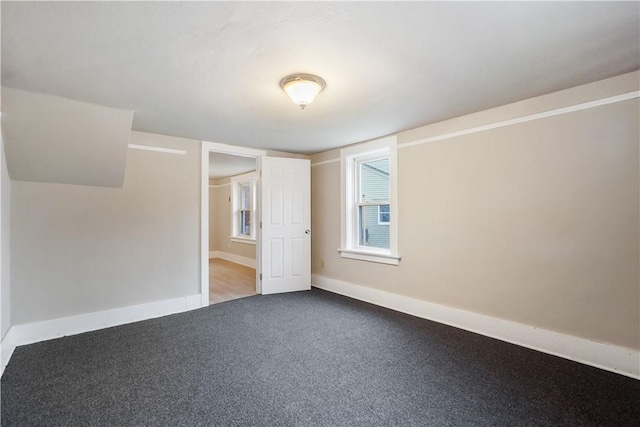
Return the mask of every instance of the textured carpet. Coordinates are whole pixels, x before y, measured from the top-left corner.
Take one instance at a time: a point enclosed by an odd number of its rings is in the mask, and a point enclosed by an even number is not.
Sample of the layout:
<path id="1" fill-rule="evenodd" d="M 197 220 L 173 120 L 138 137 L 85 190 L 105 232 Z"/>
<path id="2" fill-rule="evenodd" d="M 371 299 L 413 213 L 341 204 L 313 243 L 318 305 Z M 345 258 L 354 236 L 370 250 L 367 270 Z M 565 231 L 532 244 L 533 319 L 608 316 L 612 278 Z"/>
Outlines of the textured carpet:
<path id="1" fill-rule="evenodd" d="M 2 426 L 148 425 L 161 426 L 237 425 L 321 425 L 330 426 L 353 425 L 457 425 L 533 425 L 640 425 L 640 381 L 318 290 L 308 292 L 243 298 L 184 313 L 17 348 L 2 378 L 1 416 Z"/>

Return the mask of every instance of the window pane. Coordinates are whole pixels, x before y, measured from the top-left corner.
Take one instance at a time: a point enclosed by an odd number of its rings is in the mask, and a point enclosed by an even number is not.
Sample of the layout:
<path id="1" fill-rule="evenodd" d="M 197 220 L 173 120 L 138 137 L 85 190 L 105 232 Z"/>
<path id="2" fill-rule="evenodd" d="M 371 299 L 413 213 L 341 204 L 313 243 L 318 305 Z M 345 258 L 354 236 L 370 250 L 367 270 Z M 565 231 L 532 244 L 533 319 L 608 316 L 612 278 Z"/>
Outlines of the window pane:
<path id="1" fill-rule="evenodd" d="M 388 205 L 382 205 L 378 206 L 378 223 L 381 224 L 389 224 L 390 222 L 390 206 Z"/>
<path id="2" fill-rule="evenodd" d="M 246 210 L 246 211 L 242 210 L 244 211 L 240 211 L 240 227 L 239 234 L 241 235 L 250 236 L 251 234 L 251 224 L 250 220 L 251 216 L 251 211 Z"/>
<path id="3" fill-rule="evenodd" d="M 380 202 L 389 201 L 390 197 L 389 158 L 388 157 L 360 163 L 360 202 Z"/>
<path id="4" fill-rule="evenodd" d="M 250 184 L 243 184 L 241 185 L 240 186 L 240 209 L 250 209 L 251 207 L 251 189 Z"/>
<path id="5" fill-rule="evenodd" d="M 359 219 L 358 242 L 360 246 L 367 246 L 388 249 L 390 248 L 390 229 L 388 225 L 380 225 L 379 223 L 378 206 L 359 206 Z"/>

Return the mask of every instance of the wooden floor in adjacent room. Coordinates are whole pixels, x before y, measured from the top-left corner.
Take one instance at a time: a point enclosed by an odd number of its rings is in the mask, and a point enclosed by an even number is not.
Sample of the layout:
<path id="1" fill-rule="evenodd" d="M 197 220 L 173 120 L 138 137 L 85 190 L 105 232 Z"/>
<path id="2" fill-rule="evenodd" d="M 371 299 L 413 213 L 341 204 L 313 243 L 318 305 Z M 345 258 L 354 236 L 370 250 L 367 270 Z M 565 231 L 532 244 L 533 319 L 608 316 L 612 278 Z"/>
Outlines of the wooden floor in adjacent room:
<path id="1" fill-rule="evenodd" d="M 254 268 L 249 267 L 219 258 L 214 258 L 210 260 L 209 286 L 210 290 L 209 299 L 211 304 L 249 296 L 256 294 L 256 272 Z"/>

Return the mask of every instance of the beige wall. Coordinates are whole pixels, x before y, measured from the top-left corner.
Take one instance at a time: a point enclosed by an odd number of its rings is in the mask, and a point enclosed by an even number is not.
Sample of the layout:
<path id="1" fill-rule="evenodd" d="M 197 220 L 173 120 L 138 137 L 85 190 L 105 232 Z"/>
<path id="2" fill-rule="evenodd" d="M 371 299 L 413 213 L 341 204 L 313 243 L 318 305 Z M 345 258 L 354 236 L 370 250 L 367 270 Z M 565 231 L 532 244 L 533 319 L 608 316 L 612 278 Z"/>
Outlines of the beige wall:
<path id="1" fill-rule="evenodd" d="M 639 209 L 639 101 L 634 99 L 457 137 L 402 148 L 398 150 L 399 216 L 399 250 L 403 260 L 398 267 L 341 258 L 336 250 L 340 245 L 340 162 L 332 162 L 312 167 L 313 273 L 332 278 L 597 341 L 640 349 Z M 502 107 L 398 134 L 400 144 L 636 90 L 640 76 L 636 73 Z M 312 164 L 338 158 L 339 150 L 312 156 Z"/>
<path id="2" fill-rule="evenodd" d="M 12 182 L 11 218 L 12 234 L 11 275 L 11 315 L 13 324 L 22 324 L 185 296 L 199 294 L 199 216 L 200 194 L 200 143 L 196 141 L 137 132 L 132 132 L 130 143 L 186 150 L 186 156 L 129 149 L 124 187 L 120 189 L 17 181 Z"/>
<path id="3" fill-rule="evenodd" d="M 209 239 L 210 251 L 222 251 L 227 245 L 230 227 L 229 223 L 230 219 L 230 202 L 227 200 L 230 196 L 229 178 L 218 180 L 210 180 L 209 195 Z"/>
<path id="4" fill-rule="evenodd" d="M 256 246 L 250 244 L 231 242 L 229 236 L 231 236 L 231 206 L 230 197 L 231 195 L 230 178 L 224 178 L 219 180 L 211 181 L 209 191 L 210 198 L 209 199 L 210 206 L 209 221 L 209 233 L 210 251 L 218 251 L 225 252 L 256 260 Z"/>

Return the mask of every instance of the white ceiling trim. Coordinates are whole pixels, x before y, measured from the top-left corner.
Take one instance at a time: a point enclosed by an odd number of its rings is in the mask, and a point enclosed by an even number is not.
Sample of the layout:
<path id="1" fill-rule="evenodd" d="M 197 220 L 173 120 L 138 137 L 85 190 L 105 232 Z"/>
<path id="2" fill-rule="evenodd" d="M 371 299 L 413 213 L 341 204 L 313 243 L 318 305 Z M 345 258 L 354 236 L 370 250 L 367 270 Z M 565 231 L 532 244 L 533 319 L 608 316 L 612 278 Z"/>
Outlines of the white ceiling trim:
<path id="1" fill-rule="evenodd" d="M 398 148 L 405 148 L 426 143 L 438 141 L 498 128 L 560 115 L 592 108 L 604 105 L 620 102 L 639 97 L 640 91 L 634 91 L 623 94 L 569 106 L 508 120 L 498 122 L 455 132 L 440 135 L 422 139 L 398 145 Z"/>
<path id="2" fill-rule="evenodd" d="M 340 160 L 339 156 L 338 158 L 322 161 L 311 164 L 311 167 L 313 167 L 331 163 L 337 162 L 341 161 Z"/>
<path id="3" fill-rule="evenodd" d="M 180 150 L 167 148 L 150 146 L 134 144 L 129 144 L 127 148 L 132 149 L 157 152 L 165 153 L 181 155 L 186 155 L 187 151 L 185 150 Z"/>
<path id="4" fill-rule="evenodd" d="M 264 150 L 255 149 L 251 148 L 219 143 L 212 142 L 208 141 L 202 141 L 202 146 L 204 150 L 213 151 L 221 153 L 233 155 L 237 156 L 254 157 L 259 157 L 266 156 L 267 152 Z"/>
<path id="5" fill-rule="evenodd" d="M 538 113 L 524 116 L 517 118 L 493 123 L 459 131 L 444 134 L 426 138 L 406 143 L 398 144 L 399 149 L 452 138 L 498 128 L 560 115 L 624 101 L 640 97 L 640 91 L 633 91 L 622 94 L 604 98 Z M 322 161 L 311 164 L 311 167 L 327 164 L 340 161 L 340 158 L 333 159 Z"/>

